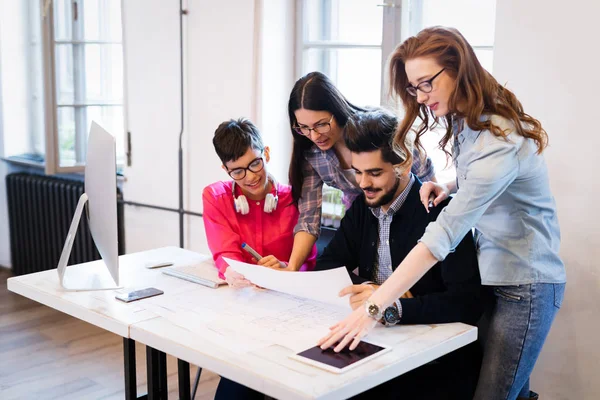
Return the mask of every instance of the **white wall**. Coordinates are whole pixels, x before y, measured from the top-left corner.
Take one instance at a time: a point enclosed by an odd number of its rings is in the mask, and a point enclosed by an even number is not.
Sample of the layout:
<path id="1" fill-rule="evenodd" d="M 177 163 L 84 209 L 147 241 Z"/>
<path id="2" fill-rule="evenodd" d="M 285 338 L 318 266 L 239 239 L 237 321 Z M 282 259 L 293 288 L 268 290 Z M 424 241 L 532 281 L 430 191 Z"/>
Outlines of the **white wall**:
<path id="1" fill-rule="evenodd" d="M 257 121 L 262 131 L 266 145 L 271 147 L 271 159 L 268 170 L 281 182 L 288 183 L 288 170 L 292 146 L 292 140 L 287 109 L 288 99 L 295 80 L 295 50 L 295 0 L 266 0 L 262 8 L 259 80 L 260 94 L 261 101 Z"/>
<path id="2" fill-rule="evenodd" d="M 6 170 L 6 164 L 0 161 L 0 245 L 0 266 L 10 266 L 10 247 L 8 228 L 8 215 L 6 193 L 6 185 L 1 183 L 5 182 Z M 5 131 L 3 121 L 4 108 L 3 97 L 3 90 L 2 79 L 3 67 L 0 61 L 0 157 L 5 156 L 4 147 L 4 135 Z M 1 29 L 2 25 L 2 19 L 0 19 L 0 55 L 2 53 L 4 37 Z M 3 14 L 4 8 L 4 3 L 0 1 L 0 18 Z"/>
<path id="3" fill-rule="evenodd" d="M 28 83 L 27 74 L 28 68 L 26 31 L 27 13 L 27 3 L 22 1 L 0 0 L 0 157 L 29 152 L 29 118 Z M 8 165 L 0 160 L 0 266 L 10 266 L 10 246 L 9 237 L 5 177 L 9 170 Z"/>
<path id="4" fill-rule="evenodd" d="M 31 108 L 28 73 L 29 69 L 28 48 L 28 9 L 26 1 L 20 1 L 0 0 L 0 38 L 2 38 L 0 55 L 2 90 L 3 124 L 2 129 L 8 134 L 4 134 L 4 150 L 6 155 L 22 154 L 30 151 L 30 122 Z"/>
<path id="5" fill-rule="evenodd" d="M 600 78 L 598 72 L 598 44 L 597 19 L 600 14 L 600 2 L 576 0 L 564 4 L 542 0 L 502 0 L 497 3 L 494 74 L 498 80 L 514 91 L 523 104 L 526 112 L 539 119 L 549 134 L 550 146 L 544 154 L 549 166 L 551 183 L 557 202 L 562 234 L 561 253 L 566 265 L 568 278 L 566 297 L 532 377 L 532 389 L 538 391 L 544 400 L 565 399 L 594 399 L 600 397 L 600 381 L 598 377 L 597 366 L 600 355 L 598 340 L 600 329 L 600 269 L 597 264 L 600 253 L 600 216 L 596 203 L 600 195 L 600 186 L 596 178 L 600 134 L 597 121 Z"/>
<path id="6" fill-rule="evenodd" d="M 125 59 L 125 73 L 127 104 L 127 128 L 132 134 L 132 166 L 124 170 L 126 181 L 123 185 L 124 196 L 126 200 L 148 204 L 176 208 L 178 204 L 177 167 L 177 152 L 180 127 L 179 108 L 179 3 L 158 0 L 128 0 L 123 2 L 123 12 Z M 125 206 L 125 216 L 126 248 L 128 253 L 160 246 L 178 244 L 177 214 L 172 213 Z"/>
<path id="7" fill-rule="evenodd" d="M 189 1 L 188 29 L 187 33 L 188 69 L 188 118 L 185 186 L 188 190 L 186 194 L 186 207 L 191 210 L 202 212 L 202 191 L 205 186 L 217 180 L 224 180 L 229 178 L 220 167 L 221 163 L 214 151 L 212 140 L 216 127 L 225 120 L 233 118 L 244 117 L 255 119 L 253 112 L 253 102 L 257 101 L 254 83 L 255 59 L 254 37 L 255 33 L 255 2 L 250 0 L 229 2 L 208 2 L 200 0 Z M 202 220 L 196 217 L 187 217 L 188 225 L 186 239 L 187 247 L 196 250 L 208 251 Z"/>
<path id="8" fill-rule="evenodd" d="M 0 161 L 0 266 L 11 267 L 10 254 L 9 227 L 7 203 L 5 179 L 7 172 L 7 166 L 5 162 Z M 2 85 L 0 79 L 0 156 L 4 156 L 4 131 L 2 122 L 3 120 L 3 107 L 1 107 L 3 99 L 1 93 Z M 0 35 L 0 50 L 1 52 L 2 37 Z M 2 76 L 2 67 L 0 64 L 0 76 Z"/>
<path id="9" fill-rule="evenodd" d="M 228 179 L 212 146 L 212 136 L 219 123 L 230 118 L 247 117 L 256 122 L 275 153 L 271 166 L 278 179 L 285 179 L 289 157 L 290 137 L 289 128 L 285 129 L 287 97 L 293 83 L 293 0 L 282 1 L 240 0 L 225 2 L 208 2 L 200 0 L 189 0 L 184 28 L 185 103 L 184 164 L 185 209 L 202 213 L 202 189 L 213 181 Z M 178 3 L 158 0 L 126 0 L 123 7 L 128 115 L 128 128 L 132 136 L 132 166 L 125 169 L 126 180 L 123 189 L 126 200 L 175 208 L 178 204 L 178 186 L 177 151 L 180 126 L 179 75 L 179 24 Z M 127 253 L 159 246 L 178 244 L 178 214 L 132 207 L 126 207 L 126 241 Z M 208 252 L 201 217 L 186 217 L 186 249 Z"/>

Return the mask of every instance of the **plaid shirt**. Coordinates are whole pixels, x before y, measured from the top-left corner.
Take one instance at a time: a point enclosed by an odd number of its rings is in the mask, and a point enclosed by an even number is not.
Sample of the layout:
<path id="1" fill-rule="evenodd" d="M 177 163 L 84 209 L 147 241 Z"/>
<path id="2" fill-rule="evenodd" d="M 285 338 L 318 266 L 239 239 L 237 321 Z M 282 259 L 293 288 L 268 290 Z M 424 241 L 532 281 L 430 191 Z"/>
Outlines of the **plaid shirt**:
<path id="1" fill-rule="evenodd" d="M 301 197 L 298 203 L 298 207 L 300 215 L 293 234 L 303 231 L 318 237 L 320 233 L 322 210 L 322 193 L 323 183 L 342 191 L 344 195 L 343 201 L 348 209 L 354 199 L 362 192 L 355 179 L 350 179 L 344 173 L 333 148 L 322 152 L 315 144 L 311 149 L 307 150 L 304 155 L 306 161 L 303 168 L 304 177 Z M 413 153 L 413 163 L 411 171 L 423 182 L 430 181 L 435 175 L 434 167 L 430 159 L 426 159 L 425 165 L 422 165 L 417 149 Z"/>
<path id="2" fill-rule="evenodd" d="M 376 284 L 381 285 L 393 272 L 391 254 L 389 244 L 390 229 L 391 223 L 395 213 L 397 213 L 405 201 L 415 181 L 414 175 L 411 173 L 409 182 L 406 187 L 402 192 L 390 206 L 386 213 L 382 211 L 381 207 L 371 208 L 372 214 L 376 217 L 378 221 L 379 237 L 377 261 L 374 270 L 375 270 L 374 279 Z"/>

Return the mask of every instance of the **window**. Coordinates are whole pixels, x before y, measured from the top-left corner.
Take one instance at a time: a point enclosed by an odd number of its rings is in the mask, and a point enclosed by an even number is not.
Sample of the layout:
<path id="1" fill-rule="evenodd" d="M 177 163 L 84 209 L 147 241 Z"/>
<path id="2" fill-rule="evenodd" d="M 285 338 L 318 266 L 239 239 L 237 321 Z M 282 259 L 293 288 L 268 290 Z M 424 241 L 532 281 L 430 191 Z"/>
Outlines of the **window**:
<path id="1" fill-rule="evenodd" d="M 386 69 L 387 58 L 399 43 L 428 26 L 440 25 L 458 28 L 473 47 L 483 67 L 492 72 L 495 16 L 495 0 L 299 0 L 299 27 L 297 49 L 297 77 L 316 70 L 327 74 L 349 101 L 359 106 L 387 104 L 386 78 L 383 73 Z M 435 166 L 438 181 L 445 182 L 455 178 L 455 172 L 451 165 L 447 166 L 446 154 L 436 148 L 444 130 L 440 128 L 424 136 L 422 141 Z M 323 225 L 334 225 L 344 212 L 340 196 L 335 194 L 335 189 L 324 187 Z"/>
<path id="2" fill-rule="evenodd" d="M 121 19 L 121 0 L 29 0 L 29 24 L 30 45 L 28 53 L 30 84 L 30 139 L 25 153 L 12 158 L 44 165 L 47 173 L 82 172 L 86 156 L 87 138 L 91 122 L 96 121 L 116 137 L 117 164 L 124 165 L 124 100 L 122 26 Z"/>
<path id="3" fill-rule="evenodd" d="M 355 102 L 359 105 L 379 105 L 381 93 L 382 45 L 382 7 L 377 7 L 381 0 L 307 0 L 302 2 L 302 18 L 299 48 L 301 64 L 298 69 L 299 76 L 312 71 L 320 71 L 328 75 L 336 84 L 339 89 L 351 102 Z"/>

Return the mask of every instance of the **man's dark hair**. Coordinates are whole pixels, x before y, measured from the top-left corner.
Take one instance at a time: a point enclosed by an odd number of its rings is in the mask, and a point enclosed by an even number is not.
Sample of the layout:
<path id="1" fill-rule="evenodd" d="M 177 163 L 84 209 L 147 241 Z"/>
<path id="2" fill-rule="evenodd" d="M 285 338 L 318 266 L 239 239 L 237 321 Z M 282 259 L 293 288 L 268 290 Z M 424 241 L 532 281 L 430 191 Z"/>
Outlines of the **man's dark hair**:
<path id="1" fill-rule="evenodd" d="M 213 143 L 215 150 L 218 156 L 224 164 L 230 161 L 234 161 L 241 157 L 251 148 L 255 150 L 264 150 L 263 142 L 258 128 L 250 121 L 244 118 L 226 121 L 219 125 L 214 134 Z"/>
<path id="2" fill-rule="evenodd" d="M 358 112 L 350 116 L 344 128 L 344 137 L 345 143 L 350 151 L 355 153 L 370 152 L 380 150 L 384 161 L 393 164 L 400 164 L 405 158 L 393 151 L 392 142 L 398 124 L 398 120 L 396 116 L 386 110 L 378 108 L 374 108 L 363 112 Z"/>

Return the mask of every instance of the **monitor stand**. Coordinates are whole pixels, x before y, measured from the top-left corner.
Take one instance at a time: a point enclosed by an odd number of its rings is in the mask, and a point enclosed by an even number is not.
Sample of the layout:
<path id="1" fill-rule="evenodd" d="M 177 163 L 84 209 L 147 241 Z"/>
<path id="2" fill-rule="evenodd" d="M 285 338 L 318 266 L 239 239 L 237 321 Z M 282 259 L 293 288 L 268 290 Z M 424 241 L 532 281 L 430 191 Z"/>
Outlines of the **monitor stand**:
<path id="1" fill-rule="evenodd" d="M 115 282 L 103 261 L 99 260 L 85 267 L 79 266 L 75 268 L 67 267 L 73 244 L 81 218 L 83 211 L 88 200 L 88 196 L 84 192 L 79 199 L 61 255 L 57 268 L 60 283 L 63 288 L 68 291 L 114 290 L 122 288 L 119 284 L 118 280 Z"/>

